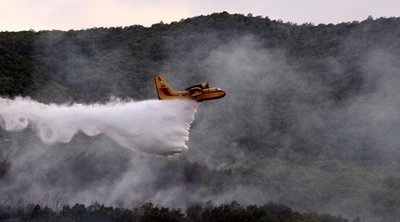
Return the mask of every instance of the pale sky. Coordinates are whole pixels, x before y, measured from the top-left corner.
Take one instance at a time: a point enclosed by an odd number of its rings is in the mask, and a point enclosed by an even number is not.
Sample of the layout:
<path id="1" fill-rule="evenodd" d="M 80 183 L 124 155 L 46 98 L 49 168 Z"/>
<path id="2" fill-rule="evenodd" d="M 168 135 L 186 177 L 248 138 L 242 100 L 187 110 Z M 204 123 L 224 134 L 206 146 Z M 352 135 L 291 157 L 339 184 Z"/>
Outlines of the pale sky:
<path id="1" fill-rule="evenodd" d="M 400 17 L 400 0 L 185 0 L 87 0 L 0 0 L 0 31 L 16 31 L 33 29 L 37 31 L 57 29 L 59 30 L 80 29 L 100 27 L 128 26 L 137 24 L 147 26 L 162 21 L 168 23 L 185 18 L 225 11 L 233 13 L 249 14 L 267 16 L 271 19 L 278 19 L 299 23 L 311 22 L 315 24 L 324 23 L 334 23 L 365 20 L 371 14 L 374 18 L 383 17 Z"/>

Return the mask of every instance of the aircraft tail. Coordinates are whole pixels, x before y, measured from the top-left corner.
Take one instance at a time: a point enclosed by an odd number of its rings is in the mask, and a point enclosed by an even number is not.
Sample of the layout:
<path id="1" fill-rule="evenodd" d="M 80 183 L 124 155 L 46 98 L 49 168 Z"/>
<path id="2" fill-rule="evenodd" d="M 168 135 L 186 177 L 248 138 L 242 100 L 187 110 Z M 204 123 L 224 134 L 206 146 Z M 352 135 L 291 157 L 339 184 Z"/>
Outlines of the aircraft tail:
<path id="1" fill-rule="evenodd" d="M 158 99 L 163 100 L 163 99 L 167 99 L 168 97 L 175 96 L 176 93 L 174 91 L 168 84 L 161 75 L 158 75 L 154 77 L 155 81 L 156 88 L 158 97 Z"/>

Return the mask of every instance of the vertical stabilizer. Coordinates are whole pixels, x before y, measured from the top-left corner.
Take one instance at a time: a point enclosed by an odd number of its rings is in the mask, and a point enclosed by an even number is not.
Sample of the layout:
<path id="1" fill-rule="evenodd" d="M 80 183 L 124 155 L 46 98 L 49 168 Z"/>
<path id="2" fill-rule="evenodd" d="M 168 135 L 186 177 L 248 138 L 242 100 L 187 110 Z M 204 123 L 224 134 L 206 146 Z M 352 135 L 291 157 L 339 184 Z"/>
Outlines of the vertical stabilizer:
<path id="1" fill-rule="evenodd" d="M 164 99 L 168 99 L 168 97 L 175 96 L 176 93 L 174 91 L 168 84 L 161 75 L 158 75 L 154 77 L 155 81 L 156 89 L 157 89 L 158 99 L 162 100 Z"/>

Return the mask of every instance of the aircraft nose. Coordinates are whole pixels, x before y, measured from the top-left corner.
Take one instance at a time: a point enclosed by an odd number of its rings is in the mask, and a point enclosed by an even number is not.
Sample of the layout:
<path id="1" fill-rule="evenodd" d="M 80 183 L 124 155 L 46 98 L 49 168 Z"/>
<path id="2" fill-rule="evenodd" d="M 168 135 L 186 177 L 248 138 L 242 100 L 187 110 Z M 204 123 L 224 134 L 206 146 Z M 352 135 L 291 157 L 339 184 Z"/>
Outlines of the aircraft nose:
<path id="1" fill-rule="evenodd" d="M 222 97 L 226 96 L 226 92 L 224 91 L 222 91 Z"/>

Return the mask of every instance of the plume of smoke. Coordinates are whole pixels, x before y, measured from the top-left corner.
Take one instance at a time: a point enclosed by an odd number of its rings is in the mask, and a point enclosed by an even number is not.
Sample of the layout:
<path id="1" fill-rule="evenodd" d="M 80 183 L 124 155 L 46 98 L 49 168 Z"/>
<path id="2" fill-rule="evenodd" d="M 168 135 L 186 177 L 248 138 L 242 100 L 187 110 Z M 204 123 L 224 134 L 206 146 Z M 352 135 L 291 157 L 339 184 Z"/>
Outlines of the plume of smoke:
<path id="1" fill-rule="evenodd" d="M 172 160 L 134 152 L 129 155 L 100 134 L 95 141 L 89 141 L 94 145 L 81 144 L 78 136 L 64 146 L 54 145 L 56 149 L 39 144 L 32 138 L 21 138 L 14 134 L 12 147 L 16 152 L 7 151 L 7 159 L 13 164 L 7 177 L 0 182 L 0 195 L 5 203 L 24 201 L 50 203 L 44 199 L 44 193 L 49 193 L 54 197 L 60 195 L 69 203 L 90 203 L 94 201 L 128 207 L 133 201 L 140 202 L 148 201 L 175 206 L 183 206 L 189 202 L 206 201 L 211 200 L 216 203 L 224 203 L 234 200 L 244 204 L 255 204 L 271 200 L 286 204 L 299 210 L 335 213 L 351 217 L 361 215 L 365 218 L 379 217 L 381 198 L 391 200 L 387 195 L 398 189 L 399 151 L 399 75 L 399 54 L 386 49 L 368 49 L 360 43 L 359 37 L 343 40 L 340 53 L 346 58 L 358 49 L 362 57 L 356 65 L 361 79 L 361 90 L 348 96 L 339 103 L 332 99 L 331 92 L 348 83 L 348 68 L 341 58 L 331 57 L 318 58 L 314 63 L 323 68 L 321 72 L 313 73 L 298 69 L 301 62 L 287 55 L 284 49 L 267 47 L 255 36 L 236 36 L 222 40 L 213 34 L 186 33 L 169 41 L 172 56 L 165 63 L 163 72 L 182 88 L 190 82 L 208 81 L 228 91 L 228 96 L 216 103 L 204 103 L 191 130 L 190 150 L 185 154 L 190 163 L 182 162 L 183 156 Z M 81 67 L 74 64 L 85 60 L 84 55 L 75 60 L 77 52 L 65 50 L 48 50 L 69 52 L 68 63 L 53 62 L 50 55 L 44 59 L 63 71 L 65 66 L 79 69 L 63 73 L 73 82 L 80 78 L 67 74 L 99 67 L 86 62 Z M 118 119 L 125 124 L 111 127 L 113 133 L 103 132 L 124 146 L 127 142 L 122 126 L 130 127 L 124 119 Z M 37 123 L 15 117 L 13 127 L 3 121 L 2 125 L 10 129 L 19 130 L 26 127 L 37 130 Z M 229 169 L 228 177 L 210 173 L 207 169 L 216 170 Z M 399 215 L 398 205 L 392 204 L 393 216 Z M 101 116 L 100 127 L 107 124 L 108 116 Z M 78 131 L 97 133 L 86 125 Z M 192 164 L 202 164 L 203 168 L 185 169 Z M 141 118 L 151 121 L 146 111 Z M 258 138 L 257 143 L 246 146 L 254 138 Z M 150 137 L 153 145 L 158 143 L 156 137 Z M 106 104 L 102 112 L 112 115 L 114 111 L 106 112 Z"/>
<path id="2" fill-rule="evenodd" d="M 384 193 L 391 189 L 387 184 L 387 180 L 396 181 L 398 169 L 399 119 L 399 92 L 398 88 L 399 76 L 398 53 L 378 46 L 372 47 L 360 46 L 358 50 L 362 51 L 360 58 L 355 66 L 359 71 L 358 76 L 350 76 L 353 72 L 337 58 L 329 57 L 316 59 L 313 63 L 323 67 L 322 72 L 314 73 L 309 70 L 296 68 L 301 64 L 307 63 L 300 59 L 291 57 L 282 48 L 266 48 L 256 36 L 235 36 L 230 41 L 220 42 L 213 35 L 199 37 L 201 43 L 206 39 L 211 39 L 200 48 L 194 47 L 185 54 L 179 54 L 179 46 L 187 44 L 194 45 L 192 39 L 189 43 L 182 37 L 172 44 L 173 56 L 164 68 L 166 73 L 174 73 L 177 79 L 194 78 L 185 74 L 195 65 L 201 79 L 210 81 L 227 90 L 229 95 L 221 101 L 223 109 L 205 104 L 197 115 L 197 124 L 192 128 L 193 136 L 190 141 L 190 147 L 196 147 L 188 152 L 188 158 L 192 161 L 200 161 L 215 169 L 228 169 L 243 177 L 244 182 L 228 183 L 224 189 L 229 190 L 211 198 L 216 201 L 228 201 L 234 199 L 242 203 L 249 203 L 245 196 L 235 196 L 233 190 L 240 190 L 240 193 L 255 193 L 250 202 L 259 203 L 267 199 L 286 204 L 304 211 L 316 210 L 353 217 L 360 215 L 368 221 L 377 221 L 375 196 L 386 199 Z M 338 103 L 331 93 L 349 82 L 352 78 L 356 78 L 361 90 L 350 92 Z M 346 57 L 352 53 L 345 50 L 349 46 L 358 47 L 360 40 L 350 37 L 341 42 L 342 47 L 341 56 Z M 393 212 L 398 212 L 398 205 L 392 204 Z M 217 130 L 212 126 L 219 122 Z M 325 200 L 324 195 L 334 197 Z M 255 143 L 254 137 L 262 143 Z"/>
<path id="3" fill-rule="evenodd" d="M 149 153 L 164 155 L 170 155 L 182 152 L 188 149 L 185 143 L 189 138 L 189 132 L 190 124 L 193 120 L 197 105 L 196 102 L 184 100 L 175 100 L 167 101 L 151 100 L 139 102 L 135 102 L 131 101 L 127 102 L 116 101 L 105 104 L 84 105 L 80 104 L 67 105 L 43 104 L 27 98 L 17 98 L 13 100 L 9 99 L 0 98 L 0 124 L 6 131 L 20 131 L 28 127 L 33 128 L 42 141 L 47 144 L 64 143 L 68 143 L 76 133 L 81 132 L 89 136 L 95 136 L 101 133 L 107 135 L 125 148 L 138 150 Z"/>

